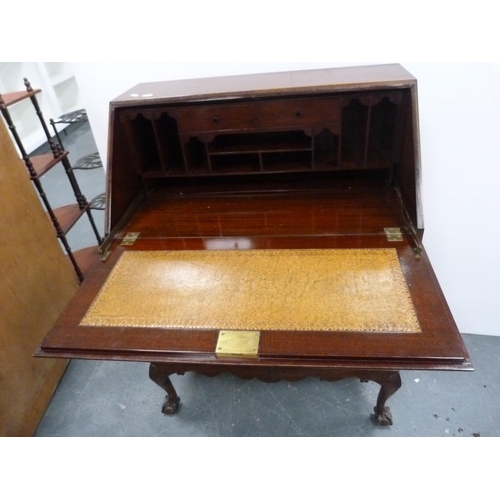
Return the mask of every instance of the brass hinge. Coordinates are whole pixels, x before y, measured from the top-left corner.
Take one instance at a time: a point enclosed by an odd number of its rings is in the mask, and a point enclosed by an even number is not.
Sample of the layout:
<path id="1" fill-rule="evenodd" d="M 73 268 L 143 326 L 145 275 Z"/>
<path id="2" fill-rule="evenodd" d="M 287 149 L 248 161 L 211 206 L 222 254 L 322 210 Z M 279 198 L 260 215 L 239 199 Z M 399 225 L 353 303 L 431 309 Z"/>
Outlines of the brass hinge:
<path id="1" fill-rule="evenodd" d="M 260 331 L 223 330 L 220 330 L 215 353 L 217 358 L 257 358 L 258 354 L 260 335 Z"/>
<path id="2" fill-rule="evenodd" d="M 384 228 L 384 231 L 386 235 L 388 241 L 391 242 L 403 241 L 403 236 L 400 228 L 398 227 L 394 227 L 390 228 Z"/>
<path id="3" fill-rule="evenodd" d="M 99 252 L 100 258 L 101 261 L 104 262 L 106 261 L 111 253 L 110 249 L 105 251 L 101 251 Z"/>
<path id="4" fill-rule="evenodd" d="M 121 243 L 122 246 L 129 246 L 133 245 L 140 234 L 139 232 L 130 232 L 126 234 Z"/>
<path id="5" fill-rule="evenodd" d="M 420 259 L 422 256 L 422 248 L 418 247 L 414 247 L 413 250 L 414 255 L 416 259 Z"/>

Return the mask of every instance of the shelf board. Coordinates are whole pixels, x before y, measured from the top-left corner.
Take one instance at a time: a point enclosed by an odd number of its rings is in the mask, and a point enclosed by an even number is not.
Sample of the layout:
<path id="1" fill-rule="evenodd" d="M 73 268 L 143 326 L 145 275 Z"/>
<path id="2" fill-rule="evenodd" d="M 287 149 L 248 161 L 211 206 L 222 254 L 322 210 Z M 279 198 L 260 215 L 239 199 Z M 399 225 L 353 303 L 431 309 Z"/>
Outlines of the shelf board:
<path id="1" fill-rule="evenodd" d="M 260 168 L 258 164 L 249 163 L 249 164 L 222 165 L 212 165 L 212 175 L 244 174 L 261 173 Z M 198 173 L 194 173 L 195 176 Z"/>
<path id="2" fill-rule="evenodd" d="M 266 144 L 251 146 L 245 144 L 224 148 L 218 148 L 208 152 L 209 154 L 214 156 L 219 155 L 249 154 L 260 153 L 290 153 L 300 151 L 312 151 L 311 146 L 299 144 Z"/>
<path id="3" fill-rule="evenodd" d="M 312 151 L 312 146 L 310 142 L 304 141 L 288 142 L 285 141 L 281 142 L 265 142 L 252 144 L 251 142 L 238 144 L 234 144 L 225 146 L 214 146 L 209 149 L 209 155 L 215 155 L 246 154 L 261 153 L 274 153 L 289 152 Z"/>
<path id="4" fill-rule="evenodd" d="M 140 175 L 145 178 L 158 178 L 167 177 L 170 175 L 169 174 L 164 172 L 161 170 L 155 170 L 151 169 L 153 170 L 146 170 Z"/>
<path id="5" fill-rule="evenodd" d="M 53 210 L 54 213 L 60 225 L 64 235 L 68 233 L 74 225 L 85 212 L 89 205 L 88 204 L 82 209 L 79 208 L 78 204 L 74 204 L 63 206 Z"/>
<path id="6" fill-rule="evenodd" d="M 0 109 L 4 109 L 23 100 L 31 97 L 41 92 L 41 89 L 35 89 L 29 92 L 25 91 L 21 91 L 8 93 L 1 95 Z"/>
<path id="7" fill-rule="evenodd" d="M 67 71 L 68 72 L 61 72 L 50 76 L 50 80 L 52 85 L 55 86 L 59 85 L 72 79 L 74 76 L 71 72 Z"/>
<path id="8" fill-rule="evenodd" d="M 98 246 L 93 246 L 85 248 L 72 252 L 75 259 L 83 275 L 85 275 L 89 269 L 93 266 L 94 263 L 98 262 L 100 258 Z"/>
<path id="9" fill-rule="evenodd" d="M 275 173 L 298 172 L 309 172 L 313 170 L 311 164 L 309 163 L 297 161 L 298 162 L 291 162 L 270 164 L 264 165 L 264 171 L 268 173 Z"/>
<path id="10" fill-rule="evenodd" d="M 161 171 L 148 171 L 141 174 L 144 179 L 165 178 L 206 177 L 212 177 L 232 175 L 259 175 L 295 172 L 295 173 L 316 171 L 321 172 L 371 170 L 387 169 L 391 166 L 385 163 L 364 165 L 351 162 L 336 163 L 318 161 L 312 167 L 311 163 L 304 161 L 285 161 L 287 162 L 265 163 L 262 169 L 256 164 L 213 165 L 211 172 L 206 164 L 197 166 L 190 173 L 180 170 L 171 171 L 166 173 Z"/>
<path id="11" fill-rule="evenodd" d="M 54 158 L 52 154 L 47 154 L 30 157 L 30 159 L 37 174 L 36 178 L 40 178 L 63 159 L 68 156 L 68 152 L 64 151 L 62 155 L 58 158 Z"/>

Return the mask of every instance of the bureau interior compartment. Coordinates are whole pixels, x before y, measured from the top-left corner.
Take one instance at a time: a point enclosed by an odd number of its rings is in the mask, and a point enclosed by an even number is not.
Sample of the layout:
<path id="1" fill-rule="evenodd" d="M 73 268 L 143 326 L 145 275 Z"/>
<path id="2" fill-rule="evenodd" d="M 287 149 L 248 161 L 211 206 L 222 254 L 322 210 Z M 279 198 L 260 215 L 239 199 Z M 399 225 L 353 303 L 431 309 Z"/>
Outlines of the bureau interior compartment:
<path id="1" fill-rule="evenodd" d="M 319 116 L 316 123 L 310 116 L 302 126 L 294 121 L 284 125 L 264 126 L 265 118 L 250 128 L 234 126 L 225 129 L 221 126 L 220 130 L 211 122 L 215 130 L 189 131 L 184 123 L 181 133 L 177 122 L 178 108 L 155 110 L 142 109 L 122 111 L 121 122 L 126 130 L 128 150 L 136 172 L 144 177 L 183 176 L 273 173 L 283 171 L 385 169 L 391 169 L 398 161 L 399 146 L 398 141 L 403 124 L 402 117 L 402 91 L 393 92 L 347 95 L 338 98 L 340 109 L 338 122 Z M 210 108 L 199 111 L 208 115 Z M 224 104 L 227 110 L 232 104 Z M 278 98 L 276 102 L 287 103 Z"/>
<path id="2" fill-rule="evenodd" d="M 137 173 L 145 177 L 157 177 L 173 175 L 186 175 L 186 163 L 178 136 L 176 121 L 166 113 L 138 112 L 131 112 L 127 111 L 120 116 L 123 124 L 130 158 Z M 200 161 L 200 145 L 193 144 L 189 146 L 190 162 Z"/>
<path id="3" fill-rule="evenodd" d="M 395 136 L 398 114 L 398 104 L 392 103 L 388 96 L 383 96 L 376 99 L 364 100 L 356 98 L 352 99 L 342 110 L 341 163 L 344 168 L 382 168 L 390 166 L 397 161 L 395 146 Z"/>
<path id="4" fill-rule="evenodd" d="M 306 170 L 312 168 L 313 160 L 313 144 L 314 140 L 301 131 L 286 131 L 282 132 L 273 132 L 217 135 L 207 146 L 207 156 L 209 160 L 209 167 L 212 173 L 217 173 L 221 171 L 220 166 L 225 166 L 227 170 L 233 172 L 240 168 L 242 172 L 273 172 L 281 170 Z"/>
<path id="5" fill-rule="evenodd" d="M 240 103 L 193 103 L 180 107 L 176 105 L 149 106 L 117 109 L 114 119 L 114 168 L 112 184 L 119 187 L 124 196 L 113 197 L 109 227 L 113 227 L 126 212 L 132 201 L 142 190 L 149 198 L 163 186 L 174 186 L 179 180 L 183 185 L 180 192 L 185 193 L 199 181 L 203 189 L 213 182 L 220 188 L 231 189 L 224 177 L 242 177 L 242 186 L 256 185 L 258 190 L 272 184 L 276 190 L 288 189 L 290 174 L 304 175 L 297 188 L 303 189 L 310 183 L 312 189 L 317 189 L 316 180 L 337 190 L 342 174 L 352 174 L 354 179 L 374 181 L 370 173 L 381 172 L 382 185 L 377 180 L 376 189 L 388 190 L 397 185 L 407 218 L 416 233 L 419 226 L 416 189 L 414 156 L 412 152 L 413 128 L 412 114 L 408 112 L 411 94 L 402 89 L 329 95 L 325 101 L 337 109 L 337 113 L 323 113 L 317 104 L 304 109 L 314 110 L 317 114 L 297 116 L 293 99 L 273 98 L 266 100 L 255 100 L 256 108 L 263 112 L 269 109 L 268 104 L 278 102 L 280 106 L 270 107 L 289 110 L 286 126 L 280 114 L 264 118 L 257 113 L 253 119 L 249 111 L 251 100 L 244 105 L 246 112 L 238 123 Z M 212 113 L 215 109 L 220 117 L 220 122 L 213 122 Z M 192 122 L 197 126 L 196 130 L 189 129 Z M 190 120 L 181 122 L 186 115 Z M 280 181 L 274 181 L 276 174 Z"/>

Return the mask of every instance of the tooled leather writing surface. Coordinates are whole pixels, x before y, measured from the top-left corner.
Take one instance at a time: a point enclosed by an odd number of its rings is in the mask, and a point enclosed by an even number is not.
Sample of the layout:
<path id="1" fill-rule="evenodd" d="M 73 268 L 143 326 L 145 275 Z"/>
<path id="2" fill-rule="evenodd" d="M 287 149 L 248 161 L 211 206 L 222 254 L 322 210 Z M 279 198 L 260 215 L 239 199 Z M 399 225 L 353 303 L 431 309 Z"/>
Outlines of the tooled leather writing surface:
<path id="1" fill-rule="evenodd" d="M 259 330 L 333 331 L 389 332 L 393 333 L 420 332 L 420 328 L 395 249 L 347 249 L 309 250 L 183 251 L 137 251 L 124 253 L 82 321 L 81 326 L 114 326 L 201 329 L 205 328 Z"/>

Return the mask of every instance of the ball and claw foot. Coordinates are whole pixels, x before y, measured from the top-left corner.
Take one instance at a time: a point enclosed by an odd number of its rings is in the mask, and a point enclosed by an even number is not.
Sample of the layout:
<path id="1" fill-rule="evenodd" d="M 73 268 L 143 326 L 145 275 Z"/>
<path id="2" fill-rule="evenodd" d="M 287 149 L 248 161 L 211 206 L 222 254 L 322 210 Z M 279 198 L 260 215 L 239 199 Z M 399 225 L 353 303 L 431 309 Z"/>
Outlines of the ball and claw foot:
<path id="1" fill-rule="evenodd" d="M 390 407 L 384 406 L 382 412 L 378 412 L 377 407 L 374 408 L 375 416 L 375 421 L 377 425 L 384 426 L 388 426 L 393 424 L 392 415 L 390 411 Z"/>
<path id="2" fill-rule="evenodd" d="M 165 398 L 165 402 L 163 404 L 162 409 L 162 413 L 166 415 L 172 415 L 178 412 L 179 409 L 180 397 L 172 398 L 167 395 Z"/>

